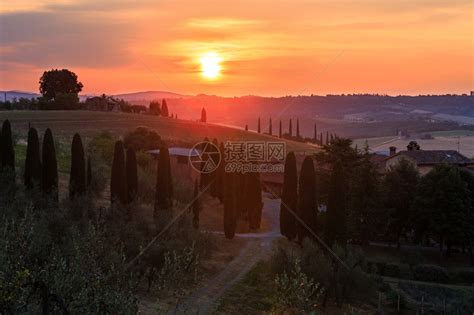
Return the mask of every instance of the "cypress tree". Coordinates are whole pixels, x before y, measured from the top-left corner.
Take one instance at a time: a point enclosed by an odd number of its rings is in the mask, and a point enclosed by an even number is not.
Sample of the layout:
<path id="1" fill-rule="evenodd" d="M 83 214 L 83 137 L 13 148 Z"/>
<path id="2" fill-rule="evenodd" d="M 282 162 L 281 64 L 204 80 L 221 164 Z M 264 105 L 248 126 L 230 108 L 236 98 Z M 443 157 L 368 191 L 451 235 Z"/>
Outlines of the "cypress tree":
<path id="1" fill-rule="evenodd" d="M 262 197 L 262 193 L 260 179 L 260 174 L 256 172 L 252 173 L 248 173 L 247 180 L 246 191 L 247 189 L 246 198 L 248 202 L 249 221 L 249 225 L 250 229 L 259 229 L 261 224 L 262 207 L 263 207 Z"/>
<path id="2" fill-rule="evenodd" d="M 329 133 L 327 130 L 326 135 L 326 145 L 329 145 Z"/>
<path id="3" fill-rule="evenodd" d="M 111 173 L 111 181 L 110 185 L 111 199 L 111 203 L 119 202 L 126 205 L 127 199 L 127 187 L 125 165 L 124 147 L 122 141 L 118 140 L 115 144 L 114 150 L 114 154 Z"/>
<path id="4" fill-rule="evenodd" d="M 165 99 L 163 99 L 162 102 L 161 112 L 161 116 L 166 117 L 170 116 L 169 115 L 168 107 Z"/>
<path id="5" fill-rule="evenodd" d="M 313 141 L 316 143 L 318 139 L 318 136 L 316 122 L 314 125 L 314 134 Z"/>
<path id="6" fill-rule="evenodd" d="M 346 223 L 345 200 L 345 186 L 343 169 L 341 162 L 337 161 L 334 165 L 330 179 L 328 197 L 326 227 L 325 235 L 328 245 L 331 246 L 336 242 L 344 246 L 346 242 Z"/>
<path id="7" fill-rule="evenodd" d="M 54 141 L 52 133 L 48 127 L 45 132 L 43 139 L 42 154 L 42 189 L 43 195 L 49 197 L 53 200 L 58 201 L 58 174 L 57 161 Z"/>
<path id="8" fill-rule="evenodd" d="M 279 138 L 283 137 L 282 136 L 282 122 L 280 119 L 279 126 Z"/>
<path id="9" fill-rule="evenodd" d="M 130 203 L 136 200 L 138 189 L 138 184 L 137 165 L 136 154 L 134 148 L 127 148 L 126 167 L 127 190 L 127 202 Z"/>
<path id="10" fill-rule="evenodd" d="M 1 152 L 0 150 L 1 156 L 1 169 L 5 169 L 7 168 L 14 171 L 15 169 L 15 155 L 13 145 L 11 125 L 8 119 L 3 122 L 0 141 L 1 143 Z"/>
<path id="11" fill-rule="evenodd" d="M 248 131 L 248 125 L 246 123 L 245 127 L 245 131 Z"/>
<path id="12" fill-rule="evenodd" d="M 284 171 L 284 180 L 281 200 L 280 213 L 280 228 L 281 234 L 285 236 L 291 240 L 295 238 L 296 234 L 296 220 L 292 213 L 289 210 L 293 211 L 295 214 L 297 211 L 297 175 L 296 158 L 294 152 L 289 152 L 286 157 Z"/>
<path id="13" fill-rule="evenodd" d="M 258 117 L 258 121 L 257 132 L 260 133 L 261 133 L 261 128 L 260 117 Z"/>
<path id="14" fill-rule="evenodd" d="M 211 173 L 209 173 L 209 171 L 208 167 L 210 167 L 213 161 L 209 161 L 210 157 L 211 155 L 212 157 L 212 150 L 213 146 L 210 143 L 209 139 L 206 136 L 204 140 L 203 140 L 201 149 L 203 154 L 203 159 L 201 166 L 200 181 L 200 185 L 201 189 L 203 189 L 207 187 L 211 181 Z"/>
<path id="15" fill-rule="evenodd" d="M 272 135 L 272 120 L 270 117 L 269 124 L 269 135 Z"/>
<path id="16" fill-rule="evenodd" d="M 225 165 L 224 157 L 225 151 L 224 144 L 222 141 L 219 146 L 219 150 L 221 159 L 221 162 L 218 167 L 216 177 L 217 175 L 216 183 L 217 181 L 217 196 L 221 203 L 224 201 L 224 185 Z"/>
<path id="17" fill-rule="evenodd" d="M 291 139 L 292 135 L 292 119 L 290 119 L 289 122 L 289 136 Z"/>
<path id="18" fill-rule="evenodd" d="M 200 212 L 202 207 L 199 192 L 199 185 L 197 180 L 195 180 L 194 189 L 193 203 L 192 207 L 193 217 L 193 226 L 197 231 L 199 228 L 199 218 Z"/>
<path id="19" fill-rule="evenodd" d="M 36 128 L 30 128 L 28 132 L 27 146 L 27 150 L 25 162 L 24 179 L 24 184 L 27 189 L 32 189 L 36 185 L 40 186 L 41 182 L 41 174 L 42 170 L 41 168 L 40 147 L 38 134 Z"/>
<path id="20" fill-rule="evenodd" d="M 172 180 L 171 176 L 169 151 L 166 145 L 164 145 L 160 150 L 158 162 L 155 198 L 155 218 L 157 218 L 158 212 L 162 210 L 167 210 L 171 209 L 172 205 Z"/>
<path id="21" fill-rule="evenodd" d="M 70 171 L 69 192 L 69 196 L 72 200 L 76 195 L 78 196 L 84 194 L 86 190 L 86 168 L 84 155 L 84 151 L 82 141 L 80 135 L 76 133 L 73 138 L 71 149 L 71 167 Z"/>
<path id="22" fill-rule="evenodd" d="M 315 231 L 317 214 L 316 185 L 316 181 L 313 160 L 311 157 L 307 156 L 304 160 L 301 168 L 299 180 L 298 209 L 298 215 L 303 222 Z M 302 242 L 304 238 L 311 235 L 309 231 L 301 224 L 297 222 L 297 233 L 299 242 Z"/>
<path id="23" fill-rule="evenodd" d="M 226 172 L 224 175 L 224 232 L 226 238 L 231 239 L 235 236 L 236 224 L 237 217 L 236 200 L 237 191 L 236 190 L 236 179 L 235 181 L 236 173 Z"/>
<path id="24" fill-rule="evenodd" d="M 323 143 L 323 134 L 321 131 L 320 136 L 320 144 L 322 147 Z"/>
<path id="25" fill-rule="evenodd" d="M 89 155 L 87 162 L 87 189 L 89 190 L 91 189 L 92 179 L 92 174 L 91 159 Z"/>
<path id="26" fill-rule="evenodd" d="M 203 106 L 201 113 L 201 122 L 206 123 L 207 121 L 207 116 L 205 108 Z"/>
<path id="27" fill-rule="evenodd" d="M 218 191 L 217 193 L 218 187 L 217 177 L 218 169 L 219 157 L 218 152 L 219 154 L 218 147 L 219 147 L 218 140 L 214 138 L 212 143 L 211 150 L 212 154 L 211 157 L 213 164 L 217 166 L 210 174 L 209 179 L 211 183 L 210 192 L 211 196 L 215 198 L 216 197 L 218 196 Z"/>
<path id="28" fill-rule="evenodd" d="M 299 123 L 299 119 L 297 119 L 296 133 L 296 137 L 299 138 L 300 138 L 300 130 Z"/>

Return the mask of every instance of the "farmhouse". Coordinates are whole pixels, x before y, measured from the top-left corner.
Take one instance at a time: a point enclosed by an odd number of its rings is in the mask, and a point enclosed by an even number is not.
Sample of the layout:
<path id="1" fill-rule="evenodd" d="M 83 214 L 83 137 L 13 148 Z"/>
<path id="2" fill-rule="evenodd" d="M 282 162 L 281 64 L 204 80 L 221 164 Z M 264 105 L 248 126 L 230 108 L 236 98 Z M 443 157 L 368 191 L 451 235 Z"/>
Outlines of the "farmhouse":
<path id="1" fill-rule="evenodd" d="M 474 171 L 474 161 L 454 150 L 411 150 L 401 151 L 397 153 L 391 147 L 391 155 L 385 159 L 385 169 L 387 170 L 392 166 L 396 165 L 403 159 L 413 163 L 419 171 L 421 175 L 427 174 L 431 169 L 437 165 L 444 164 L 456 165 L 465 168 L 470 169 Z"/>

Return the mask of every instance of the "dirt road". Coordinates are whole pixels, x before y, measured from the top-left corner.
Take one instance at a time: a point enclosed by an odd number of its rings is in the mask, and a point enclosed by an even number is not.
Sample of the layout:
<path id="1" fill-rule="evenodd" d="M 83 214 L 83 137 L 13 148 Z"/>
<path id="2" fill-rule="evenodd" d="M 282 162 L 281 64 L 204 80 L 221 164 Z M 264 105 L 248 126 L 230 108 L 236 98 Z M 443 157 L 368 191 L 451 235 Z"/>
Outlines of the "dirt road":
<path id="1" fill-rule="evenodd" d="M 253 267 L 260 260 L 270 257 L 273 239 L 280 237 L 279 230 L 279 215 L 280 199 L 274 199 L 264 198 L 264 206 L 262 214 L 269 224 L 269 230 L 259 233 L 237 234 L 236 237 L 243 238 L 247 240 L 246 244 L 239 253 L 223 270 L 213 277 L 209 279 L 178 305 L 170 314 L 213 314 L 218 306 L 220 299 L 226 291 L 242 279 Z"/>

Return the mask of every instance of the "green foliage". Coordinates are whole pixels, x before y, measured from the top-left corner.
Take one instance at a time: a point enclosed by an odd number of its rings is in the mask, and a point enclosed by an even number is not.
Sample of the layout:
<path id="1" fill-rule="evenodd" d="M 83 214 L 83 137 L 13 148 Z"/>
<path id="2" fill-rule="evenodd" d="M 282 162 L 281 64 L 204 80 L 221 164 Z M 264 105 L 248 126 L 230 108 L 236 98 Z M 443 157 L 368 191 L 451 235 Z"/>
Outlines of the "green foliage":
<path id="1" fill-rule="evenodd" d="M 296 220 L 291 212 L 296 213 L 297 211 L 297 204 L 298 200 L 297 193 L 297 177 L 296 158 L 294 152 L 289 152 L 286 157 L 285 161 L 284 174 L 284 178 L 282 194 L 281 200 L 280 215 L 280 231 L 282 235 L 286 236 L 290 240 L 296 238 Z"/>
<path id="2" fill-rule="evenodd" d="M 58 168 L 56 156 L 56 151 L 53 136 L 51 131 L 48 127 L 45 132 L 43 139 L 42 156 L 42 183 L 41 188 L 43 195 L 48 197 L 56 201 L 58 200 Z"/>
<path id="3" fill-rule="evenodd" d="M 331 246 L 336 242 L 341 245 L 345 245 L 347 238 L 346 203 L 346 193 L 345 186 L 346 188 L 345 178 L 346 174 L 344 172 L 343 166 L 341 162 L 335 162 L 330 179 L 327 207 L 327 216 L 325 234 L 325 239 L 329 246 Z"/>
<path id="4" fill-rule="evenodd" d="M 406 234 L 407 229 L 410 225 L 411 211 L 413 208 L 417 191 L 417 187 L 420 177 L 412 162 L 402 159 L 398 164 L 390 168 L 385 175 L 383 182 L 383 196 L 385 207 L 391 212 L 390 228 L 399 243 L 401 237 Z"/>
<path id="5" fill-rule="evenodd" d="M 53 69 L 49 71 L 45 71 L 40 79 L 40 85 L 39 89 L 44 98 L 48 100 L 56 99 L 59 94 L 75 94 L 77 98 L 78 93 L 82 91 L 83 86 L 81 82 L 78 82 L 76 74 L 66 69 L 59 70 L 57 69 Z"/>
<path id="6" fill-rule="evenodd" d="M 120 140 L 115 143 L 114 152 L 114 157 L 112 165 L 111 176 L 110 188 L 111 196 L 111 202 L 114 203 L 120 202 L 123 205 L 127 203 L 127 184 L 126 179 L 125 160 L 123 142 Z"/>
<path id="7" fill-rule="evenodd" d="M 316 230 L 316 223 L 318 211 L 318 208 L 316 196 L 316 180 L 314 166 L 312 157 L 306 157 L 303 162 L 300 173 L 299 182 L 298 207 L 298 215 L 301 220 L 314 231 Z M 311 235 L 307 228 L 297 222 L 297 231 L 298 239 L 301 243 L 304 238 Z"/>
<path id="8" fill-rule="evenodd" d="M 142 151 L 146 151 L 159 148 L 164 144 L 161 138 L 157 133 L 157 132 L 146 127 L 138 127 L 132 131 L 125 134 L 124 139 L 124 144 L 126 148 L 132 148 L 137 152 Z"/>
<path id="9" fill-rule="evenodd" d="M 421 281 L 426 281 L 444 283 L 449 280 L 449 275 L 446 269 L 442 267 L 435 265 L 425 264 L 421 264 L 414 267 L 413 272 L 415 279 Z"/>
<path id="10" fill-rule="evenodd" d="M 40 147 L 38 135 L 36 128 L 30 128 L 28 132 L 27 149 L 25 161 L 24 178 L 24 184 L 28 189 L 32 189 L 35 186 L 39 187 L 41 180 L 41 172 Z"/>
<path id="11" fill-rule="evenodd" d="M 127 191 L 127 202 L 130 203 L 137 199 L 136 198 L 138 193 L 138 185 L 137 162 L 135 150 L 131 148 L 127 148 L 126 169 Z"/>
<path id="12" fill-rule="evenodd" d="M 278 274 L 275 279 L 276 290 L 275 299 L 275 307 L 277 311 L 280 309 L 293 308 L 306 313 L 313 312 L 317 309 L 317 304 L 322 293 L 320 285 L 303 272 L 300 265 L 300 261 L 296 259 L 288 275 L 285 270 L 282 274 Z"/>
<path id="13" fill-rule="evenodd" d="M 77 110 L 80 108 L 79 103 L 79 98 L 77 93 L 56 93 L 54 100 L 43 101 L 39 103 L 39 109 L 42 110 Z"/>
<path id="14" fill-rule="evenodd" d="M 85 163 L 84 150 L 82 142 L 80 135 L 76 133 L 73 138 L 71 149 L 71 165 L 69 185 L 69 198 L 72 199 L 76 196 L 82 196 L 86 191 L 86 167 Z"/>

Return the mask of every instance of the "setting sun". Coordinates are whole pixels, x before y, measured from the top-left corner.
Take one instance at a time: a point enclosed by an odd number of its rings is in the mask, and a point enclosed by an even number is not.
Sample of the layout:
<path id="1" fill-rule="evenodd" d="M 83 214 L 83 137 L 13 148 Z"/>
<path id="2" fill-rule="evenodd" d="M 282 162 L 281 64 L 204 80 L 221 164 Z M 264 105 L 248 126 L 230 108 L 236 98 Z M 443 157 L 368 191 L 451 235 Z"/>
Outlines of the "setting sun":
<path id="1" fill-rule="evenodd" d="M 214 52 L 208 52 L 200 58 L 201 68 L 201 74 L 206 78 L 210 79 L 214 79 L 218 77 L 220 73 L 221 69 L 221 67 L 220 63 L 222 59 L 219 55 Z"/>

